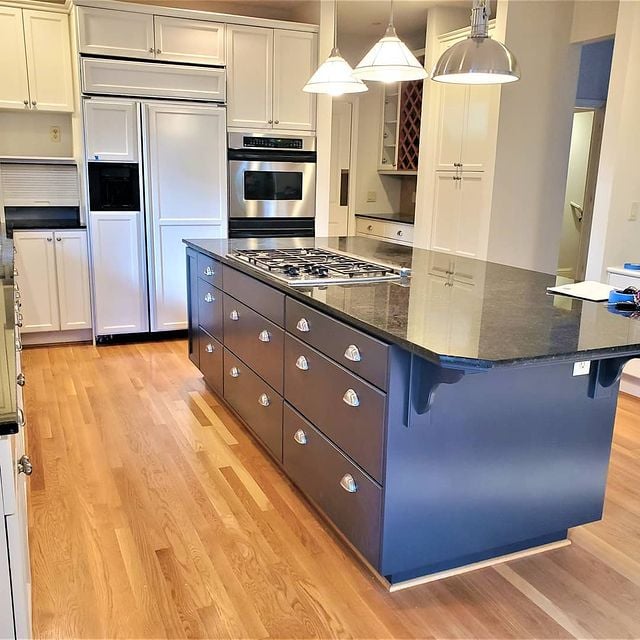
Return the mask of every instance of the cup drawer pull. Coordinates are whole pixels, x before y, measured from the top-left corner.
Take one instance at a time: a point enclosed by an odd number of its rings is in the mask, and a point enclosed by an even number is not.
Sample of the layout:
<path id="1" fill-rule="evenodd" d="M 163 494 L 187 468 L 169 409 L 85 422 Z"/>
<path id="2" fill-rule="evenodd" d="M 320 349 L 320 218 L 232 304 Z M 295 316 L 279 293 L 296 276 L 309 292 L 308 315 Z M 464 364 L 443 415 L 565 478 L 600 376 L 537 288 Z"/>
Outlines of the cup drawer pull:
<path id="1" fill-rule="evenodd" d="M 263 330 L 259 333 L 258 339 L 262 342 L 267 343 L 271 341 L 271 335 L 267 330 Z"/>
<path id="2" fill-rule="evenodd" d="M 343 396 L 343 402 L 349 406 L 356 407 L 360 404 L 358 396 L 356 392 L 352 389 L 347 389 Z"/>
<path id="3" fill-rule="evenodd" d="M 309 365 L 307 360 L 305 356 L 302 355 L 297 358 L 296 363 L 295 363 L 297 368 L 303 371 L 305 371 L 309 369 Z"/>
<path id="4" fill-rule="evenodd" d="M 211 303 L 215 301 L 215 299 L 213 295 L 209 292 L 207 292 L 204 297 L 204 301 L 208 303 Z"/>
<path id="5" fill-rule="evenodd" d="M 344 353 L 344 357 L 348 360 L 354 362 L 360 362 L 362 358 L 361 359 L 361 354 L 357 346 L 352 344 L 348 346 Z"/>
<path id="6" fill-rule="evenodd" d="M 268 407 L 271 403 L 270 399 L 268 395 L 264 393 L 263 393 L 259 396 L 258 400 L 259 404 L 263 406 L 264 407 Z"/>
<path id="7" fill-rule="evenodd" d="M 240 373 L 239 369 L 236 367 L 232 367 L 229 372 L 229 373 L 231 377 L 235 378 L 239 377 Z"/>
<path id="8" fill-rule="evenodd" d="M 204 270 L 204 275 L 206 276 L 210 276 L 210 277 L 215 275 L 215 271 L 209 266 L 207 266 Z"/>
<path id="9" fill-rule="evenodd" d="M 306 445 L 307 443 L 307 437 L 305 433 L 302 429 L 298 429 L 295 433 L 293 437 L 293 438 L 298 444 L 302 445 Z"/>
<path id="10" fill-rule="evenodd" d="M 355 480 L 351 474 L 345 474 L 340 481 L 340 485 L 346 492 L 353 493 L 357 492 L 358 488 L 357 484 Z"/>
<path id="11" fill-rule="evenodd" d="M 238 321 L 239 319 L 239 315 L 238 311 L 234 309 L 230 312 L 229 317 L 232 321 Z"/>
<path id="12" fill-rule="evenodd" d="M 309 324 L 307 320 L 304 318 L 300 318 L 296 325 L 296 328 L 301 332 L 309 332 L 310 330 Z"/>
<path id="13" fill-rule="evenodd" d="M 207 353 L 211 353 L 214 351 L 214 347 L 213 344 L 209 343 L 208 343 L 205 348 L 205 350 Z"/>

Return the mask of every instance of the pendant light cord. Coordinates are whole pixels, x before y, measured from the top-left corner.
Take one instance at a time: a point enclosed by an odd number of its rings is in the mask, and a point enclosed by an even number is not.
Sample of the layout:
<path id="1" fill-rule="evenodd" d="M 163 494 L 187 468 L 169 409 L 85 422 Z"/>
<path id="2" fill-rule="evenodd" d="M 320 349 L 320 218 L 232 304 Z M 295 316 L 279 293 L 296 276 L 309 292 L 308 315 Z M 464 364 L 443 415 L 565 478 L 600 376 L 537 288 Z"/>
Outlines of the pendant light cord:
<path id="1" fill-rule="evenodd" d="M 471 29 L 470 38 L 484 38 L 488 37 L 488 21 L 490 13 L 490 9 L 486 0 L 474 0 L 471 15 Z"/>
<path id="2" fill-rule="evenodd" d="M 337 51 L 337 33 L 338 11 L 338 0 L 334 0 L 334 13 L 333 20 L 334 24 L 333 43 L 333 49 Z"/>
<path id="3" fill-rule="evenodd" d="M 393 0 L 390 0 L 390 15 L 389 26 L 394 26 L 394 11 Z"/>

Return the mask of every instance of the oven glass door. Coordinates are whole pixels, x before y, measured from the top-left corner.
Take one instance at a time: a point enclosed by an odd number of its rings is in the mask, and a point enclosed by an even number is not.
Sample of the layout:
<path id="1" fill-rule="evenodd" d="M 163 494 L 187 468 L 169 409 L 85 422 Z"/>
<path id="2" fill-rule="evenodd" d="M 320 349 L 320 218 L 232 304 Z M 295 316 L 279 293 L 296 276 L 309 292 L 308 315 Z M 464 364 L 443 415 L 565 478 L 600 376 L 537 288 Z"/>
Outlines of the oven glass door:
<path id="1" fill-rule="evenodd" d="M 315 182 L 316 164 L 312 162 L 280 162 L 229 160 L 229 214 L 231 218 L 281 217 L 299 217 L 310 218 L 315 216 Z"/>

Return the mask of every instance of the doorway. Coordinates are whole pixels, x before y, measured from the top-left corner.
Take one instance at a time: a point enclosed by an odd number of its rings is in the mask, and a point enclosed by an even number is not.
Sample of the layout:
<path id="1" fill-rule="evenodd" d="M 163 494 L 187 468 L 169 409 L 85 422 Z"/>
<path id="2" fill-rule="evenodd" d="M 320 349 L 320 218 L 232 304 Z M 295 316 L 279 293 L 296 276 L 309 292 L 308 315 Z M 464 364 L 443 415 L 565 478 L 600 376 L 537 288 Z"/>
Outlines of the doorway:
<path id="1" fill-rule="evenodd" d="M 350 182 L 352 159 L 353 106 L 352 102 L 334 100 L 332 107 L 330 183 L 329 208 L 329 236 L 348 236 L 351 215 L 350 208 L 352 186 Z"/>

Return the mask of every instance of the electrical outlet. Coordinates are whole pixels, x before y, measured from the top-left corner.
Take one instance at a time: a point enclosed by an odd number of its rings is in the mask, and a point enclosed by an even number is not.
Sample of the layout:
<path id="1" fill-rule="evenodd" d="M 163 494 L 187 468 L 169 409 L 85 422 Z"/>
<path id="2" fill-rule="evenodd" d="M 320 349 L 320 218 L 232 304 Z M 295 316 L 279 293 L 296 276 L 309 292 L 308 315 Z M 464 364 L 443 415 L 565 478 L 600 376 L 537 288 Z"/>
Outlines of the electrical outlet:
<path id="1" fill-rule="evenodd" d="M 372 202 L 376 202 L 377 198 L 377 194 L 376 191 L 368 191 L 367 194 L 367 200 L 365 201 L 372 203 Z"/>
<path id="2" fill-rule="evenodd" d="M 60 142 L 61 138 L 61 131 L 59 126 L 52 126 L 50 129 L 50 138 L 51 142 L 58 143 Z"/>
<path id="3" fill-rule="evenodd" d="M 573 368 L 573 376 L 589 375 L 590 371 L 590 361 L 581 361 L 579 362 L 575 362 Z"/>
<path id="4" fill-rule="evenodd" d="M 637 221 L 640 213 L 640 202 L 632 202 L 631 207 L 628 218 L 629 221 Z"/>

